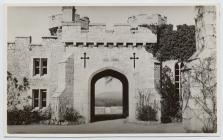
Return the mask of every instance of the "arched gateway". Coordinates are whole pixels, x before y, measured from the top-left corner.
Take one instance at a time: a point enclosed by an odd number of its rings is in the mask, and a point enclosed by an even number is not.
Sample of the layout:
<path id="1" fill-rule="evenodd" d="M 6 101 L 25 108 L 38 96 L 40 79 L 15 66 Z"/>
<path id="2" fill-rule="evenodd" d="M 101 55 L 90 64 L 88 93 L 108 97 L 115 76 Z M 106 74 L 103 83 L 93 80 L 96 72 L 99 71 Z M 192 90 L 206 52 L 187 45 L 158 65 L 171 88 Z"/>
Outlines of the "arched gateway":
<path id="1" fill-rule="evenodd" d="M 91 113 L 90 117 L 90 121 L 92 122 L 102 120 L 116 119 L 121 118 L 125 118 L 128 116 L 129 112 L 129 105 L 128 107 L 129 101 L 129 88 L 128 81 L 126 77 L 126 76 L 121 73 L 111 69 L 106 69 L 94 75 L 91 80 L 90 91 L 91 95 L 90 104 L 90 113 Z M 122 113 L 117 115 L 113 114 L 96 115 L 95 112 L 95 85 L 98 80 L 106 76 L 110 76 L 116 78 L 121 81 L 122 85 L 122 106 L 123 108 Z"/>
<path id="2" fill-rule="evenodd" d="M 102 120 L 121 118 L 126 118 L 126 121 L 132 122 L 141 121 L 139 116 L 141 112 L 140 111 L 145 105 L 152 104 L 149 106 L 154 107 L 156 114 L 156 120 L 160 120 L 160 95 L 158 90 L 160 77 L 160 65 L 153 55 L 152 48 L 156 47 L 157 39 L 157 35 L 150 29 L 140 25 L 149 24 L 161 24 L 157 21 L 166 20 L 163 17 L 155 15 L 143 15 L 131 17 L 127 19 L 127 22 L 115 24 L 114 25 L 112 30 L 107 30 L 105 24 L 97 23 L 93 23 L 89 24 L 88 19 L 73 21 L 69 17 L 75 16 L 72 7 L 66 7 L 62 9 L 62 18 L 58 18 L 66 21 L 57 21 L 61 26 L 49 28 L 52 34 L 57 33 L 61 36 L 56 39 L 54 37 L 48 38 L 42 38 L 46 41 L 53 41 L 45 48 L 55 50 L 56 53 L 49 54 L 49 62 L 52 62 L 49 69 L 52 71 L 50 79 L 51 86 L 49 90 L 50 103 L 53 104 L 53 118 L 57 120 L 64 120 L 64 116 L 67 108 L 74 108 L 83 118 L 86 123 Z M 118 101 L 118 105 L 114 105 L 113 102 L 108 105 L 96 106 L 96 112 L 94 107 L 97 100 L 95 100 L 95 96 L 102 98 L 96 88 L 110 90 L 110 95 L 115 92 L 106 86 L 97 86 L 99 81 L 108 77 L 114 77 L 114 79 L 118 81 L 118 95 L 122 95 Z M 148 102 L 143 102 L 145 97 L 150 97 Z M 101 110 L 105 112 L 102 116 L 99 115 Z M 117 86 L 113 86 L 113 90 L 117 88 Z M 116 115 L 111 115 L 115 112 Z M 54 23 L 56 20 L 52 20 Z M 154 19 L 159 19 L 155 21 Z"/>

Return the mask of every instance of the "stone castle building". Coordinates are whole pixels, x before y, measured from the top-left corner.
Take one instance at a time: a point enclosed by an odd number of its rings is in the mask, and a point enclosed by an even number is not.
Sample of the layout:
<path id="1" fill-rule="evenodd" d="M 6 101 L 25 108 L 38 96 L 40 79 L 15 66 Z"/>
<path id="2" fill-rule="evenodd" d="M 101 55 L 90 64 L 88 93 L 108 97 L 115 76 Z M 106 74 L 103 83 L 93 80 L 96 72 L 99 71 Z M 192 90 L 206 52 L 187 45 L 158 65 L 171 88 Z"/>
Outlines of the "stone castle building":
<path id="1" fill-rule="evenodd" d="M 107 29 L 105 23 L 91 23 L 89 17 L 80 17 L 74 7 L 62 7 L 62 14 L 53 15 L 49 17 L 49 26 L 50 36 L 43 36 L 41 44 L 32 44 L 32 37 L 16 37 L 14 42 L 8 43 L 8 71 L 20 79 L 27 77 L 30 83 L 30 89 L 27 94 L 33 98 L 30 102 L 34 108 L 43 108 L 51 105 L 53 112 L 52 119 L 63 120 L 63 115 L 67 107 L 74 107 L 85 119 L 86 123 L 96 121 L 97 117 L 94 110 L 95 84 L 101 77 L 111 76 L 120 80 L 123 88 L 123 112 L 120 117 L 125 118 L 131 122 L 137 121 L 136 117 L 137 107 L 137 96 L 140 91 L 152 93 L 151 97 L 152 101 L 158 103 L 158 112 L 156 116 L 157 120 L 160 121 L 161 115 L 160 95 L 158 90 L 160 78 L 160 64 L 149 50 L 152 47 L 157 44 L 157 35 L 147 28 L 139 25 L 161 25 L 167 23 L 167 18 L 157 14 L 150 15 L 142 14 L 127 18 L 126 23 L 118 23 L 113 25 L 113 29 Z M 197 58 L 202 59 L 216 53 L 216 11 L 212 7 L 196 7 L 196 51 L 191 59 Z M 183 111 L 183 119 L 185 126 L 200 129 L 201 124 L 196 118 L 194 113 L 199 112 L 192 100 L 189 105 L 191 110 Z M 188 84 L 184 87 L 179 86 L 181 81 L 178 79 L 180 95 L 184 94 L 184 90 L 189 88 L 192 94 L 197 93 L 196 88 Z M 175 71 L 177 60 L 173 60 L 171 63 L 165 62 L 163 66 L 168 65 Z M 177 76 L 181 78 L 181 66 L 179 64 Z M 189 63 L 184 63 L 189 69 L 196 61 Z"/>
<path id="2" fill-rule="evenodd" d="M 102 23 L 91 23 L 89 17 L 81 17 L 77 13 L 75 7 L 62 7 L 62 13 L 55 15 L 49 16 L 49 30 L 51 35 L 42 37 L 42 44 L 32 44 L 32 37 L 16 37 L 14 42 L 8 44 L 8 70 L 17 77 L 21 79 L 26 76 L 30 82 L 30 89 L 27 94 L 33 98 L 30 102 L 34 108 L 43 108 L 50 104 L 53 110 L 53 119 L 62 120 L 64 112 L 67 107 L 74 107 L 86 120 L 86 122 L 92 122 L 96 118 L 94 109 L 95 83 L 98 79 L 107 76 L 111 76 L 118 79 L 122 82 L 123 90 L 123 112 L 120 117 L 126 118 L 130 121 L 136 121 L 136 108 L 137 102 L 136 97 L 139 91 L 148 91 L 152 93 L 151 99 L 160 105 L 160 96 L 154 85 L 159 82 L 159 63 L 148 50 L 151 47 L 157 43 L 157 36 L 149 29 L 138 25 L 144 24 L 153 24 L 158 25 L 165 24 L 167 19 L 158 14 L 148 15 L 144 14 L 133 16 L 128 18 L 126 23 L 120 23 L 114 24 L 113 29 L 106 29 L 106 24 Z M 157 120 L 160 120 L 160 108 L 157 114 Z"/>

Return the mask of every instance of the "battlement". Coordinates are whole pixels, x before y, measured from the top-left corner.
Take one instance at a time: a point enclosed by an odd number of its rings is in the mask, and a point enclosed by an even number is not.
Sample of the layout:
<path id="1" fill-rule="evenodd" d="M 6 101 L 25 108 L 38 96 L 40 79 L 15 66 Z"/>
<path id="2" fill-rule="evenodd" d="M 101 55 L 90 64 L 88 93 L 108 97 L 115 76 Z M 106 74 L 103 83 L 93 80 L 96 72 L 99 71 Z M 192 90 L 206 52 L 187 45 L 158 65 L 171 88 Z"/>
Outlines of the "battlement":
<path id="1" fill-rule="evenodd" d="M 64 22 L 62 28 L 62 42 L 85 42 L 83 43 L 90 42 L 102 42 L 104 43 L 111 42 L 115 43 L 120 42 L 124 43 L 125 42 L 130 42 L 135 43 L 140 42 L 144 43 L 148 42 L 155 43 L 157 40 L 157 35 L 153 34 L 151 30 L 145 27 L 142 27 L 132 28 L 131 25 L 124 23 L 120 24 L 114 24 L 113 29 L 107 30 L 107 28 L 106 24 L 102 23 L 97 23 L 89 24 L 89 30 L 81 30 L 81 25 L 73 22 Z"/>
<path id="2" fill-rule="evenodd" d="M 48 41 L 49 42 L 53 41 L 59 38 L 56 36 L 43 36 L 42 39 L 42 43 L 40 44 L 32 43 L 32 37 L 30 36 L 17 36 L 19 37 L 15 37 L 15 41 L 13 42 L 8 42 L 7 44 L 7 48 L 8 50 L 23 49 L 27 49 L 31 50 L 37 48 L 43 47 L 47 46 L 45 45 Z"/>
<path id="3" fill-rule="evenodd" d="M 62 7 L 62 13 L 50 16 L 48 20 L 49 20 L 49 29 L 51 33 L 51 35 L 57 35 L 57 30 L 60 29 L 64 22 L 69 23 L 67 22 L 75 23 L 79 23 L 81 25 L 81 29 L 84 30 L 88 30 L 90 21 L 88 17 L 80 17 L 80 15 L 76 13 L 76 11 L 75 7 L 69 6 L 64 6 L 66 7 Z"/>
<path id="4" fill-rule="evenodd" d="M 51 15 L 49 18 L 49 28 L 53 28 L 61 26 L 62 20 L 62 14 L 58 14 L 54 15 Z"/>
<path id="5" fill-rule="evenodd" d="M 152 47 L 154 47 L 155 43 L 143 42 L 135 42 L 137 43 L 129 42 L 115 42 L 117 43 L 109 42 L 106 43 L 102 42 L 65 42 L 65 47 L 106 47 L 110 48 L 119 47 L 125 47 L 138 48 L 142 47 L 141 48 L 143 47 L 148 49 Z"/>
<path id="6" fill-rule="evenodd" d="M 152 15 L 144 14 L 137 14 L 139 15 L 135 15 L 128 18 L 127 23 L 128 23 L 133 27 L 137 27 L 137 26 L 146 24 L 149 25 L 159 25 L 166 24 L 167 22 L 167 17 L 163 16 L 162 16 L 159 14 L 150 14 Z"/>
<path id="7" fill-rule="evenodd" d="M 82 36 L 83 33 L 85 36 L 91 34 L 99 34 L 97 33 L 102 32 L 101 34 L 107 33 L 104 35 L 106 36 L 109 34 L 121 33 L 130 34 L 138 34 L 141 32 L 146 33 L 144 32 L 149 32 L 147 29 L 138 27 L 141 25 L 146 25 L 144 24 L 151 25 L 159 25 L 166 24 L 168 19 L 164 16 L 159 15 L 161 14 L 154 14 L 150 15 L 146 14 L 141 14 L 129 17 L 126 23 L 117 23 L 113 25 L 113 29 L 107 30 L 106 23 L 90 23 L 90 19 L 87 17 L 80 17 L 80 15 L 76 13 L 76 11 L 75 7 L 67 6 L 69 7 L 62 7 L 62 14 L 60 14 L 54 15 L 49 17 L 49 28 L 52 36 L 53 35 L 58 35 L 58 29 L 62 29 L 63 26 L 62 35 L 65 40 L 67 36 L 66 34 L 76 34 Z M 69 27 L 69 30 L 65 29 Z M 124 41 L 127 42 L 127 40 Z M 69 36 L 68 39 L 69 41 Z"/>
<path id="8" fill-rule="evenodd" d="M 140 14 L 129 17 L 126 21 L 126 23 L 116 23 L 111 27 L 107 28 L 106 23 L 90 23 L 90 19 L 87 17 L 81 17 L 76 11 L 75 7 L 69 6 L 65 6 L 67 7 L 62 7 L 62 13 L 56 14 L 49 17 L 49 28 L 51 36 L 43 37 L 42 36 L 43 44 L 54 40 L 61 39 L 62 42 L 66 44 L 72 44 L 76 46 L 101 46 L 99 45 L 108 46 L 131 46 L 135 47 L 140 46 L 145 46 L 149 43 L 157 43 L 157 36 L 151 29 L 146 26 L 141 25 L 159 25 L 166 24 L 167 20 L 166 16 L 162 16 L 159 14 L 150 14 L 152 15 L 144 14 Z M 21 43 L 27 45 L 31 47 L 39 47 L 42 45 L 31 45 L 31 37 L 16 37 L 15 44 Z M 13 44 L 9 44 L 8 46 L 13 46 Z"/>

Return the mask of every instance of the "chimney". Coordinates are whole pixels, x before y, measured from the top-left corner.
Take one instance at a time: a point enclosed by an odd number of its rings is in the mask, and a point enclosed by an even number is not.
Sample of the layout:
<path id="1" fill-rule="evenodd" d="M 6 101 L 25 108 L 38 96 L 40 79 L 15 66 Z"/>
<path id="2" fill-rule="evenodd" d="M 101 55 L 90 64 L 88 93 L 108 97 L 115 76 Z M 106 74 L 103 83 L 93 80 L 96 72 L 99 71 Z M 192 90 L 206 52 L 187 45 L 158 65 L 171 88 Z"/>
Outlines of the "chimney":
<path id="1" fill-rule="evenodd" d="M 76 11 L 75 7 L 71 6 L 66 6 L 62 7 L 62 12 L 63 18 L 62 18 L 64 22 L 68 22 L 75 21 L 75 17 Z"/>

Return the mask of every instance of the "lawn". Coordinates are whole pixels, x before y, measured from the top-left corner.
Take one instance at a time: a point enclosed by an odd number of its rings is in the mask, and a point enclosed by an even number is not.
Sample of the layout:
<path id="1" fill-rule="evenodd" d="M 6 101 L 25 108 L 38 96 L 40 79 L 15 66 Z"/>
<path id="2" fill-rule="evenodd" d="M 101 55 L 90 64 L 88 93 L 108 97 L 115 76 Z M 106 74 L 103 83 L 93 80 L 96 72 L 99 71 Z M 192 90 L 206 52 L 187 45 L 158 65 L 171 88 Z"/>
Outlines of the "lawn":
<path id="1" fill-rule="evenodd" d="M 118 119 L 120 120 L 101 121 L 87 124 L 75 125 L 37 125 L 39 124 L 33 125 L 9 125 L 7 129 L 9 134 L 83 134 L 90 133 L 94 134 L 103 133 L 101 134 L 110 133 L 184 133 L 186 132 L 183 127 L 181 123 L 160 124 L 156 123 L 152 124 L 132 123 L 127 123 L 122 119 Z"/>

